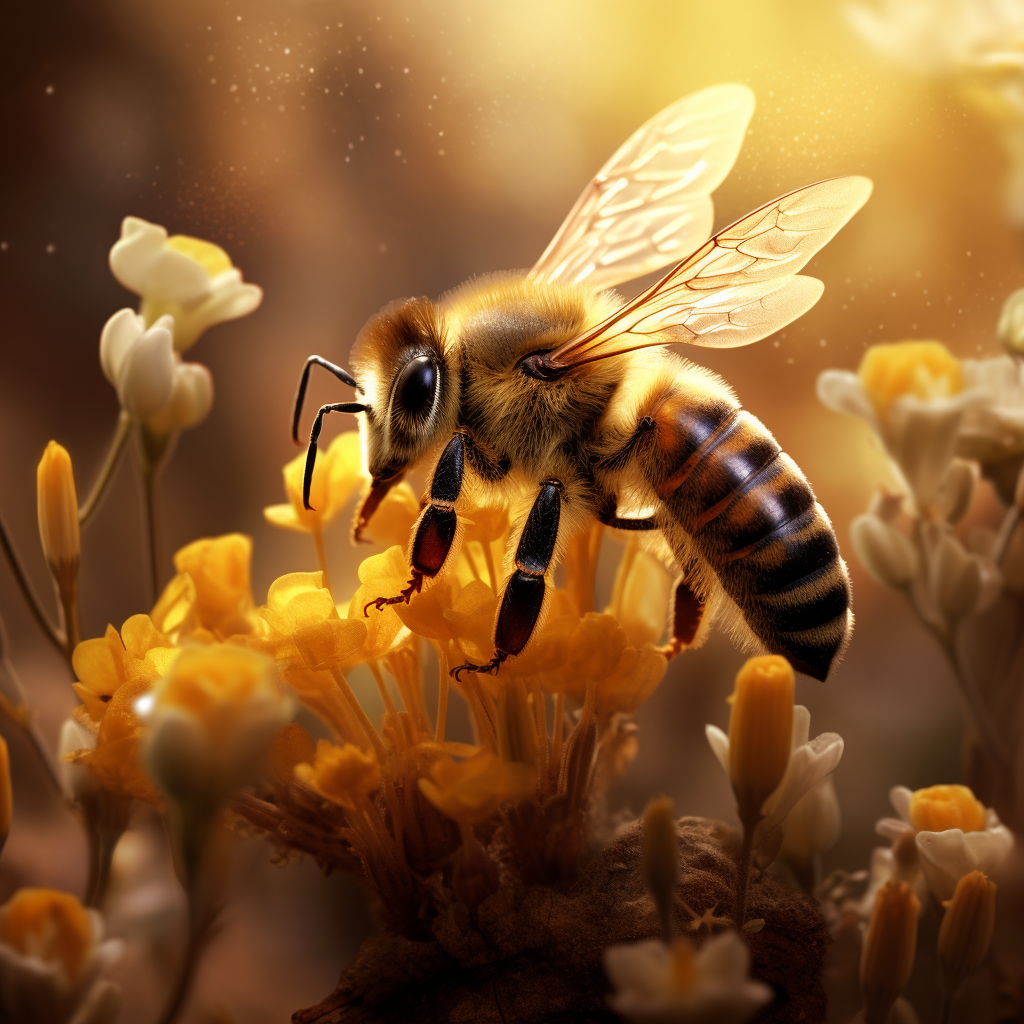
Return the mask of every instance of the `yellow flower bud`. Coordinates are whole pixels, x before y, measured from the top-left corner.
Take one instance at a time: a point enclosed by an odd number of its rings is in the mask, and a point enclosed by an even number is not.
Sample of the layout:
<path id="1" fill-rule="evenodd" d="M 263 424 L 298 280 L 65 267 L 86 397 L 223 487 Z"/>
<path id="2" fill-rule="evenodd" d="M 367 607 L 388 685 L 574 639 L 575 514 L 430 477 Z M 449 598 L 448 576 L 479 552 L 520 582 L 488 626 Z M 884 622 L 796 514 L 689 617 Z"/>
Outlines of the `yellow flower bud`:
<path id="1" fill-rule="evenodd" d="M 7 745 L 4 739 L 0 736 L 0 849 L 2 849 L 9 833 L 13 811 L 13 801 L 9 765 L 9 753 Z"/>
<path id="2" fill-rule="evenodd" d="M 74 982 L 92 950 L 92 928 L 88 912 L 73 895 L 55 890 L 26 888 L 18 891 L 0 910 L 0 942 L 9 946 L 19 953 L 62 968 L 69 982 Z"/>
<path id="3" fill-rule="evenodd" d="M 994 929 L 996 885 L 979 869 L 962 876 L 957 884 L 952 900 L 945 902 L 946 912 L 939 930 L 938 951 L 943 985 L 947 993 L 953 994 L 971 972 L 981 965 L 987 954 Z"/>
<path id="4" fill-rule="evenodd" d="M 326 799 L 342 806 L 353 809 L 381 786 L 380 767 L 373 750 L 365 751 L 350 743 L 340 746 L 321 739 L 317 745 L 315 760 L 310 764 L 299 763 L 295 769 L 295 776 Z"/>
<path id="5" fill-rule="evenodd" d="M 925 400 L 943 398 L 959 392 L 963 389 L 962 371 L 959 360 L 939 341 L 904 341 L 871 346 L 865 354 L 858 371 L 861 384 L 871 399 L 878 415 L 884 418 L 895 401 L 906 394 Z"/>
<path id="6" fill-rule="evenodd" d="M 670 937 L 672 926 L 672 909 L 680 873 L 678 840 L 671 798 L 662 797 L 648 802 L 643 818 L 642 872 L 645 884 L 651 893 L 658 908 L 666 941 Z"/>
<path id="7" fill-rule="evenodd" d="M 420 778 L 418 782 L 421 792 L 440 811 L 465 828 L 487 820 L 503 802 L 523 800 L 536 788 L 537 774 L 535 767 L 515 762 L 504 762 L 488 751 L 482 751 L 463 761 L 443 757 L 432 766 L 429 778 Z"/>
<path id="8" fill-rule="evenodd" d="M 77 576 L 81 550 L 77 498 L 70 456 L 64 448 L 52 440 L 47 446 L 37 468 L 37 505 L 40 536 L 44 555 L 51 571 L 62 592 L 72 592 L 77 586 Z"/>
<path id="9" fill-rule="evenodd" d="M 793 669 L 783 657 L 773 655 L 750 658 L 737 675 L 731 705 L 729 732 L 730 775 L 741 819 L 745 825 L 759 819 L 763 803 L 780 783 L 788 765 L 791 748 L 795 681 Z"/>
<path id="10" fill-rule="evenodd" d="M 882 886 L 878 893 L 864 940 L 860 966 L 860 978 L 864 1001 L 864 1017 L 866 1024 L 884 1024 L 893 1004 L 909 980 L 916 954 L 917 929 L 920 903 L 907 883 L 891 881 Z"/>
<path id="11" fill-rule="evenodd" d="M 910 822 L 916 831 L 940 832 L 956 828 L 965 832 L 985 830 L 986 808 L 975 798 L 973 793 L 968 787 L 961 785 L 937 785 L 915 791 L 912 797 L 909 810 Z"/>

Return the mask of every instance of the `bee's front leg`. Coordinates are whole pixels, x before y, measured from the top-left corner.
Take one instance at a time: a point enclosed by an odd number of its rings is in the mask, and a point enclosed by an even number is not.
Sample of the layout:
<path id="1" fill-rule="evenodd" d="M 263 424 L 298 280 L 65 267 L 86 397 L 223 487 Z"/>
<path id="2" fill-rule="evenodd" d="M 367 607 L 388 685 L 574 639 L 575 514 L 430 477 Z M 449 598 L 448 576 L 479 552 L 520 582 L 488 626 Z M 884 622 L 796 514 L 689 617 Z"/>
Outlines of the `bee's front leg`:
<path id="1" fill-rule="evenodd" d="M 458 530 L 458 522 L 455 505 L 461 493 L 464 476 L 467 438 L 462 432 L 455 434 L 444 449 L 435 468 L 431 483 L 429 501 L 421 513 L 416 525 L 410 554 L 411 578 L 399 595 L 391 597 L 379 597 L 364 606 L 364 615 L 368 615 L 368 609 L 372 606 L 379 610 L 388 605 L 409 602 L 412 596 L 422 590 L 424 579 L 436 577 L 445 565 L 452 551 Z"/>
<path id="2" fill-rule="evenodd" d="M 519 654 L 529 642 L 542 611 L 547 584 L 545 578 L 553 557 L 557 541 L 564 490 L 563 482 L 548 478 L 542 482 L 516 549 L 515 562 L 516 568 L 505 587 L 495 629 L 495 653 L 491 661 L 484 665 L 468 663 L 456 667 L 449 673 L 457 679 L 462 671 L 494 674 L 508 657 Z"/>

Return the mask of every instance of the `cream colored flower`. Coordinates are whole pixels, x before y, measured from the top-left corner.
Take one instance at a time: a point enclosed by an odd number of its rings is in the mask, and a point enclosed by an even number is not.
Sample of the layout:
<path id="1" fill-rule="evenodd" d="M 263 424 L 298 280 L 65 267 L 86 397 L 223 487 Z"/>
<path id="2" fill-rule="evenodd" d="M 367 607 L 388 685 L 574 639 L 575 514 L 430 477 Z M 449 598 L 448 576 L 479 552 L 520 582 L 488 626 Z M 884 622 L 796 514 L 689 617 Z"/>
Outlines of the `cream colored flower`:
<path id="1" fill-rule="evenodd" d="M 20 889 L 0 910 L 0 1020 L 29 1024 L 113 1024 L 120 1011 L 120 991 L 112 982 L 100 978 L 100 974 L 121 956 L 122 944 L 118 939 L 102 942 L 103 924 L 98 912 L 86 910 L 73 895 L 49 889 Z"/>
<path id="2" fill-rule="evenodd" d="M 947 624 L 953 625 L 989 607 L 997 599 L 1001 586 L 1000 572 L 990 557 L 968 552 L 954 535 L 947 530 L 935 531 L 927 529 L 928 574 L 927 579 L 929 593 L 933 604 Z"/>
<path id="3" fill-rule="evenodd" d="M 830 369 L 819 376 L 817 386 L 818 399 L 834 411 L 861 416 L 874 428 L 906 483 L 920 512 L 938 506 L 951 461 L 956 451 L 960 426 L 966 410 L 984 402 L 984 394 L 977 388 L 966 388 L 961 363 L 939 342 L 906 342 L 873 346 L 867 350 L 858 373 Z"/>
<path id="4" fill-rule="evenodd" d="M 150 431 L 161 436 L 196 425 L 208 415 L 213 402 L 213 382 L 209 371 L 199 364 L 183 362 L 174 350 L 173 339 L 175 325 L 173 316 L 164 315 L 147 327 L 143 317 L 126 308 L 114 314 L 103 327 L 100 344 L 100 360 L 105 375 L 117 391 L 121 407 L 135 419 L 144 422 Z"/>
<path id="5" fill-rule="evenodd" d="M 810 712 L 804 707 L 796 704 L 793 708 L 791 743 L 789 758 L 780 782 L 764 801 L 760 809 L 763 816 L 755 833 L 754 844 L 755 848 L 782 824 L 800 800 L 835 770 L 842 756 L 844 743 L 837 733 L 823 733 L 809 741 Z M 730 763 L 730 738 L 719 728 L 710 724 L 705 726 L 706 738 L 731 782 L 732 774 Z"/>
<path id="6" fill-rule="evenodd" d="M 224 251 L 211 243 L 181 235 L 169 237 L 165 228 L 134 217 L 126 217 L 122 223 L 121 237 L 111 250 L 109 259 L 112 272 L 121 284 L 142 297 L 141 312 L 147 327 L 167 313 L 174 317 L 174 348 L 179 353 L 190 347 L 206 329 L 218 323 L 248 315 L 258 307 L 263 297 L 259 286 L 243 283 L 241 274 Z"/>
<path id="7" fill-rule="evenodd" d="M 784 861 L 804 867 L 809 866 L 817 855 L 830 849 L 838 839 L 841 829 L 841 813 L 833 779 L 830 774 L 806 793 L 796 803 L 783 824 L 783 839 L 778 857 Z"/>
<path id="8" fill-rule="evenodd" d="M 772 1000 L 773 992 L 768 986 L 749 977 L 750 955 L 746 944 L 736 931 L 729 931 L 709 938 L 696 952 L 689 938 L 681 937 L 670 946 L 659 940 L 611 946 L 605 952 L 605 967 L 616 993 L 608 999 L 614 1011 L 635 1024 L 743 1024 Z"/>
<path id="9" fill-rule="evenodd" d="M 870 512 L 856 517 L 851 524 L 851 541 L 860 563 L 872 578 L 881 585 L 893 589 L 904 589 L 916 578 L 919 568 L 919 560 L 917 551 L 909 537 L 893 524 Z"/>

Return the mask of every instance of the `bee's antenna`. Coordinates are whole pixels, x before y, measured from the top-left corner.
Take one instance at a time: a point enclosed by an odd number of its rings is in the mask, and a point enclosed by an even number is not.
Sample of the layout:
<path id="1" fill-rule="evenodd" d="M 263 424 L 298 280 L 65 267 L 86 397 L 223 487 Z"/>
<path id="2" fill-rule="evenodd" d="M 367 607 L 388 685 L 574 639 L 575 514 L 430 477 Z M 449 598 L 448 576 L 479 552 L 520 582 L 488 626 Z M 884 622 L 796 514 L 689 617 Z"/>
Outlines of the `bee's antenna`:
<path id="1" fill-rule="evenodd" d="M 303 505 L 308 510 L 314 510 L 309 502 L 312 478 L 318 447 L 318 439 L 322 429 L 323 419 L 326 414 L 332 412 L 341 412 L 354 413 L 367 412 L 369 407 L 361 403 L 334 403 L 322 406 L 318 412 L 311 429 L 304 470 L 303 487 Z"/>
<path id="2" fill-rule="evenodd" d="M 363 390 L 353 376 L 343 368 L 317 355 L 311 355 L 306 361 L 301 374 L 296 393 L 292 421 L 292 435 L 295 445 L 301 444 L 298 431 L 302 408 L 312 366 L 317 365 L 329 371 L 344 383 L 354 387 L 362 394 Z"/>

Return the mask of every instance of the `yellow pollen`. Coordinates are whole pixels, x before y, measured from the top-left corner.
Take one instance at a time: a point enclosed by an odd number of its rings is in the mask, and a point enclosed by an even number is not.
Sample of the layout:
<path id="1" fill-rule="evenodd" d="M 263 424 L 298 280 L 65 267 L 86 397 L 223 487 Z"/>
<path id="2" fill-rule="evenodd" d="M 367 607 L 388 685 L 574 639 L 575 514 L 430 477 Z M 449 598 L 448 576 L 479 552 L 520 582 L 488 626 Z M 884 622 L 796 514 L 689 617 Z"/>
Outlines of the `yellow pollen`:
<path id="1" fill-rule="evenodd" d="M 33 957 L 48 963 L 60 963 L 70 981 L 75 980 L 87 958 L 91 944 L 91 923 L 87 912 L 75 896 L 55 890 L 26 888 L 18 891 L 7 904 L 0 908 L 0 941 L 23 955 Z"/>
<path id="2" fill-rule="evenodd" d="M 232 269 L 233 265 L 230 258 L 224 250 L 216 245 L 207 241 L 183 235 L 176 235 L 168 238 L 167 243 L 168 248 L 187 256 L 201 265 L 212 278 Z"/>
<path id="3" fill-rule="evenodd" d="M 937 785 L 915 791 L 910 802 L 910 821 L 916 831 L 940 832 L 955 828 L 967 832 L 985 830 L 986 810 L 968 787 L 960 785 Z"/>
<path id="4" fill-rule="evenodd" d="M 894 401 L 906 394 L 925 400 L 944 398 L 961 391 L 963 387 L 961 363 L 942 343 L 935 341 L 904 341 L 871 346 L 864 355 L 859 370 L 861 383 L 871 399 L 879 416 L 885 417 Z"/>
<path id="5" fill-rule="evenodd" d="M 695 981 L 695 950 L 692 942 L 687 937 L 680 937 L 674 940 L 670 948 L 671 965 L 670 982 L 671 991 L 675 994 L 685 994 L 693 989 Z"/>

